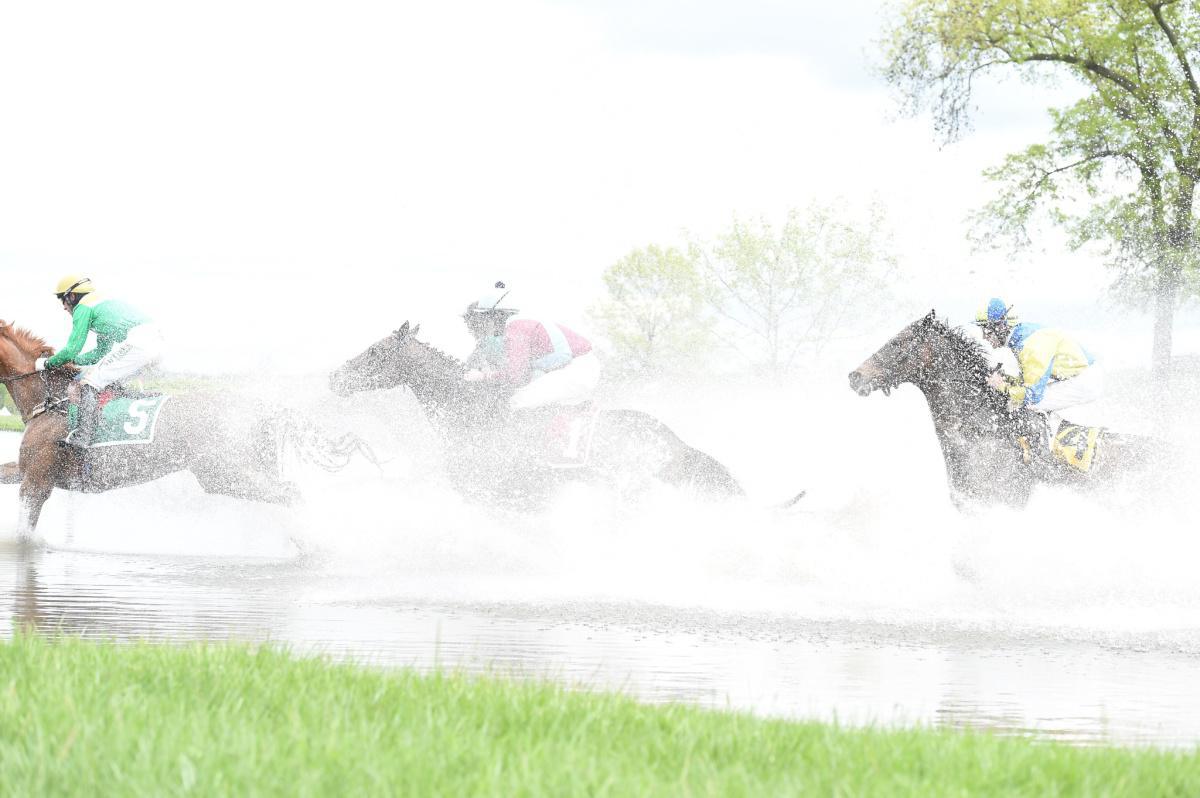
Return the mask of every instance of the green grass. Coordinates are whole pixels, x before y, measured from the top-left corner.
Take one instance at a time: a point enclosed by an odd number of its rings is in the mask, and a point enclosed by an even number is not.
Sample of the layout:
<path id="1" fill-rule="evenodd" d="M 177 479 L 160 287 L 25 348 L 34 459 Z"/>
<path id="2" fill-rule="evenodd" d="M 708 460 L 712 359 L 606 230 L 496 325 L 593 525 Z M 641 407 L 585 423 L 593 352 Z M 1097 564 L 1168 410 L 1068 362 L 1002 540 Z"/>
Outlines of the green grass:
<path id="1" fill-rule="evenodd" d="M 0 646 L 0 795 L 412 795 L 580 796 L 705 795 L 717 796 L 834 795 L 920 796 L 1103 795 L 1200 795 L 1200 758 L 1194 753 L 1091 749 L 948 731 L 847 730 L 825 725 L 765 720 L 680 706 L 650 707 L 616 695 L 574 692 L 546 684 L 448 674 L 421 675 L 410 671 L 382 671 L 293 657 L 273 649 L 225 645 L 183 647 L 110 644 L 21 636 Z"/>
<path id="2" fill-rule="evenodd" d="M 0 416 L 0 431 L 22 431 L 24 426 L 19 416 L 14 415 L 8 416 Z"/>

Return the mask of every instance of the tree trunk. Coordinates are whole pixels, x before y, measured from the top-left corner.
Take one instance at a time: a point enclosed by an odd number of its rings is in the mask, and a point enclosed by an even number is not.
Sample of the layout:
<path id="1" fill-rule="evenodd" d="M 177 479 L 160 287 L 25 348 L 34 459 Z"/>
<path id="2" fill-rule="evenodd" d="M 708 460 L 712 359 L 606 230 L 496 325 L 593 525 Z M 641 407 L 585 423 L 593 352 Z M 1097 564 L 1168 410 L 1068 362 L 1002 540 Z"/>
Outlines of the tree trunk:
<path id="1" fill-rule="evenodd" d="M 1172 343 L 1172 330 L 1175 298 L 1172 289 L 1161 285 L 1157 291 L 1152 355 L 1153 375 L 1155 381 L 1165 385 L 1169 381 Z"/>
<path id="2" fill-rule="evenodd" d="M 1179 287 L 1178 260 L 1167 256 L 1160 265 L 1155 295 L 1155 318 L 1152 351 L 1152 376 L 1156 394 L 1162 399 L 1169 384 L 1171 362 L 1173 325 Z"/>

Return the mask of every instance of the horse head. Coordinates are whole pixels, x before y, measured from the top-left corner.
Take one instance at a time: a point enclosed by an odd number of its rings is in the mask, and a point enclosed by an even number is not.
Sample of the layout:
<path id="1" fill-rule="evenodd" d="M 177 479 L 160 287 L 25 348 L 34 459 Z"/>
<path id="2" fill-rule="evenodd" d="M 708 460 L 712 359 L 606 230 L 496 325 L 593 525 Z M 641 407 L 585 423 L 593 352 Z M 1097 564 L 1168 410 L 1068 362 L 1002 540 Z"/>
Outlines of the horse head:
<path id="1" fill-rule="evenodd" d="M 940 351 L 933 333 L 945 326 L 931 309 L 929 314 L 905 327 L 849 374 L 850 388 L 863 397 L 881 389 L 886 395 L 901 383 L 918 381 L 934 364 Z"/>
<path id="2" fill-rule="evenodd" d="M 48 357 L 55 351 L 45 343 L 45 341 L 26 330 L 11 323 L 0 320 L 0 378 L 31 371 L 35 360 L 40 357 Z"/>
<path id="3" fill-rule="evenodd" d="M 986 385 L 991 363 L 980 342 L 959 329 L 951 327 L 931 313 L 905 327 L 849 375 L 849 387 L 864 397 L 879 389 L 886 393 L 904 382 L 915 385 L 926 397 L 945 462 L 955 504 L 999 501 L 1019 506 L 1027 500 L 1034 476 L 1026 464 L 1021 438 L 1032 440 L 1031 424 L 1037 421 L 1035 412 L 1024 408 L 1010 408 L 1006 395 Z"/>
<path id="4" fill-rule="evenodd" d="M 406 320 L 401 327 L 373 344 L 360 354 L 347 361 L 330 375 L 330 389 L 339 396 L 347 396 L 351 393 L 374 390 L 383 390 L 410 383 L 416 350 L 421 344 L 415 339 L 421 325 L 411 326 Z"/>

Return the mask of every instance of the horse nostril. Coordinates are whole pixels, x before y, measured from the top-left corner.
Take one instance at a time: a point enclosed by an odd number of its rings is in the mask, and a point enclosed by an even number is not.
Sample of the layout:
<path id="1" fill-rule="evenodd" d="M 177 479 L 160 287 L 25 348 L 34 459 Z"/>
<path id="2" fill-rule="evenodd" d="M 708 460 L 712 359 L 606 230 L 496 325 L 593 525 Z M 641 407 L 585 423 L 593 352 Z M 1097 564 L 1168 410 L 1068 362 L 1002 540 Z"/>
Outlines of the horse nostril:
<path id="1" fill-rule="evenodd" d="M 850 372 L 848 379 L 850 388 L 858 394 L 862 396 L 868 396 L 871 392 L 871 381 L 864 375 L 858 371 Z"/>

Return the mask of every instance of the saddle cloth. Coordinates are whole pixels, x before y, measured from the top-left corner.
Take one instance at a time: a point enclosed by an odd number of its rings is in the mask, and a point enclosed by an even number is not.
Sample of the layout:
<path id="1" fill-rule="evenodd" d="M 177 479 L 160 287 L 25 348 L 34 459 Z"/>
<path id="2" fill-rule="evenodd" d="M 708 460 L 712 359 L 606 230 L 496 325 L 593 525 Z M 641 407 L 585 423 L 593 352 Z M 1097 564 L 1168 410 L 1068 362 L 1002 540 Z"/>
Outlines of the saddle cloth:
<path id="1" fill-rule="evenodd" d="M 121 445 L 145 445 L 153 442 L 161 409 L 170 396 L 159 393 L 128 393 L 106 390 L 100 394 L 99 417 L 91 444 L 91 448 Z M 77 425 L 79 409 L 73 403 L 68 410 L 68 427 L 73 430 Z"/>
<path id="2" fill-rule="evenodd" d="M 1064 421 L 1055 435 L 1051 447 L 1054 457 L 1083 473 L 1088 473 L 1092 467 L 1101 435 L 1103 431 L 1101 427 L 1091 427 L 1069 423 Z"/>

